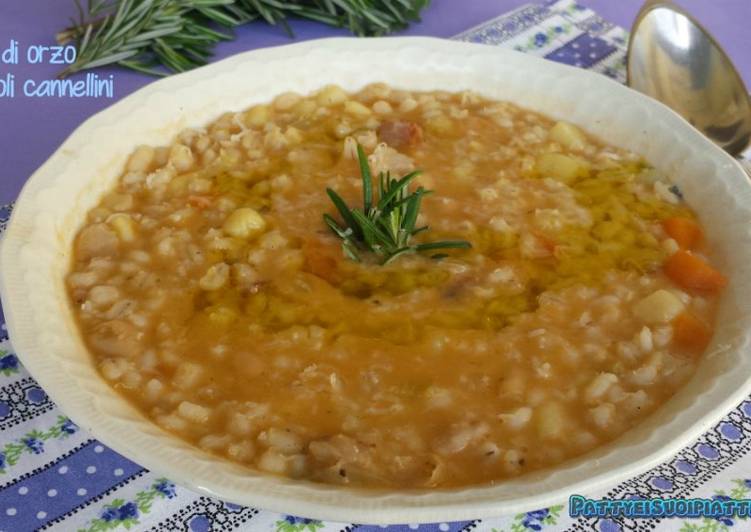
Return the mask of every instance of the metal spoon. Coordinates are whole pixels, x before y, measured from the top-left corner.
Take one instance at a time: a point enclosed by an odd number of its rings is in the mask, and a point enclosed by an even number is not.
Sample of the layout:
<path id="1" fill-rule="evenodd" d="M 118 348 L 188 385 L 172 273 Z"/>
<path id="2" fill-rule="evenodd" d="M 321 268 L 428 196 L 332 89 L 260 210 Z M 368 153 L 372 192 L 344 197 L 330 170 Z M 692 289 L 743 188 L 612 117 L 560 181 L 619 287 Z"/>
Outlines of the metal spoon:
<path id="1" fill-rule="evenodd" d="M 715 40 L 694 18 L 668 0 L 648 0 L 641 9 L 632 28 L 628 53 L 628 85 L 664 103 L 680 114 L 695 127 L 733 156 L 737 156 L 747 148 L 751 139 L 751 98 L 740 76 L 728 57 Z"/>

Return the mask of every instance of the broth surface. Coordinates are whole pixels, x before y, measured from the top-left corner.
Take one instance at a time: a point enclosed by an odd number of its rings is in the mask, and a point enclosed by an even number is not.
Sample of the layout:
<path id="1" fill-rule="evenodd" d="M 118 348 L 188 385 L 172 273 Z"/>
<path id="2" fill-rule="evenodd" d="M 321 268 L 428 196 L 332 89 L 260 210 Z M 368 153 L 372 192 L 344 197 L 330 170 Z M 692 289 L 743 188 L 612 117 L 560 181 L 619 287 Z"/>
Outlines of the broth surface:
<path id="1" fill-rule="evenodd" d="M 385 487 L 448 487 L 493 482 L 564 462 L 619 436 L 665 402 L 692 375 L 712 333 L 716 301 L 726 280 L 708 264 L 700 226 L 677 188 L 639 157 L 601 143 L 573 126 L 503 102 L 490 101 L 471 93 L 409 93 L 378 84 L 351 95 L 332 85 L 308 97 L 289 93 L 246 111 L 224 115 L 204 129 L 183 131 L 170 147 L 140 147 L 132 154 L 116 187 L 90 213 L 76 240 L 68 288 L 83 336 L 101 373 L 122 395 L 163 428 L 211 452 L 270 473 L 325 482 Z M 344 257 L 340 240 L 322 223 L 323 212 L 339 218 L 324 190 L 331 186 L 351 205 L 360 204 L 362 189 L 355 148 L 358 142 L 368 154 L 371 170 L 399 177 L 417 168 L 423 171 L 414 184 L 434 191 L 423 199 L 418 224 L 431 227 L 414 240 L 465 239 L 474 247 L 437 259 L 427 254 L 405 255 L 384 267 L 368 256 L 361 264 Z"/>

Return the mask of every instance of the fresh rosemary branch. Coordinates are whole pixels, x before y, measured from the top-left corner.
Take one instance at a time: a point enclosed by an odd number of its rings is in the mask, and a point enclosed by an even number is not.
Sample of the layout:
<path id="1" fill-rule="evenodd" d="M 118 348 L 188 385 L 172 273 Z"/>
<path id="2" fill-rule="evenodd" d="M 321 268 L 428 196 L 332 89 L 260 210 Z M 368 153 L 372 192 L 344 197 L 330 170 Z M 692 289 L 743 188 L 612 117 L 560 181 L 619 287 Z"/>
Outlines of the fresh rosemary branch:
<path id="1" fill-rule="evenodd" d="M 78 20 L 73 20 L 72 25 L 57 35 L 58 42 L 62 44 L 74 42 L 77 48 L 77 60 L 61 73 L 61 77 L 83 70 L 111 64 L 117 64 L 152 75 L 165 75 L 164 71 L 156 70 L 160 65 L 173 72 L 181 72 L 205 64 L 219 41 L 233 39 L 232 35 L 220 29 L 238 26 L 254 20 L 263 20 L 272 25 L 279 24 L 291 35 L 287 21 L 289 17 L 306 18 L 337 27 L 345 27 L 358 36 L 383 35 L 406 27 L 410 22 L 418 21 L 420 12 L 429 4 L 430 0 L 86 0 L 85 7 L 80 0 L 75 0 L 79 14 Z"/>
<path id="2" fill-rule="evenodd" d="M 429 242 L 410 245 L 410 240 L 412 236 L 428 229 L 428 226 L 416 227 L 417 220 L 422 198 L 431 192 L 419 186 L 414 192 L 409 193 L 409 183 L 421 173 L 414 171 L 398 179 L 391 178 L 389 174 L 381 172 L 378 177 L 378 187 L 374 194 L 372 177 L 366 155 L 359 144 L 357 150 L 363 189 L 363 209 L 349 208 L 340 196 L 331 188 L 327 188 L 327 193 L 343 220 L 343 226 L 327 213 L 323 215 L 324 221 L 336 235 L 342 239 L 342 248 L 345 255 L 355 261 L 360 261 L 360 251 L 369 251 L 379 256 L 382 264 L 387 264 L 402 255 L 416 252 L 455 248 L 471 248 L 470 243 L 462 240 Z"/>

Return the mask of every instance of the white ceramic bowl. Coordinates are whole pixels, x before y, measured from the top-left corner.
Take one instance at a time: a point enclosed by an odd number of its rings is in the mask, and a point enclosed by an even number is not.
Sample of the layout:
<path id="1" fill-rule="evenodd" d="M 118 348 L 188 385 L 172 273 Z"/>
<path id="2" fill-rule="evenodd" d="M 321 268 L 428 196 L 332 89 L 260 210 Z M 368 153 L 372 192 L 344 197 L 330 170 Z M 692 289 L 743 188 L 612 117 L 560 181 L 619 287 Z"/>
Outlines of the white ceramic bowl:
<path id="1" fill-rule="evenodd" d="M 664 460 L 707 429 L 751 391 L 751 359 L 748 352 L 751 309 L 751 187 L 739 165 L 669 109 L 602 76 L 494 47 L 423 38 L 395 38 L 372 40 L 338 39 L 315 41 L 246 53 L 191 72 L 153 83 L 85 122 L 28 181 L 17 203 L 3 243 L 0 264 L 2 299 L 11 340 L 23 363 L 65 413 L 101 441 L 131 459 L 197 491 L 233 502 L 316 518 L 369 523 L 428 522 L 476 518 L 529 510 L 565 500 L 572 493 L 586 494 L 640 472 Z M 225 111 L 242 109 L 285 91 L 310 92 L 331 82 L 353 91 L 375 80 L 413 90 L 474 90 L 493 99 L 508 100 L 556 118 L 570 120 L 608 142 L 637 152 L 675 179 L 699 215 L 716 250 L 715 260 L 732 281 L 723 298 L 715 340 L 693 380 L 651 418 L 610 445 L 571 463 L 493 486 L 435 491 L 369 491 L 315 484 L 266 476 L 204 453 L 159 429 L 123 400 L 96 372 L 74 322 L 63 281 L 69 262 L 72 239 L 85 214 L 117 178 L 129 153 L 137 144 L 166 145 L 183 127 L 203 125 Z"/>

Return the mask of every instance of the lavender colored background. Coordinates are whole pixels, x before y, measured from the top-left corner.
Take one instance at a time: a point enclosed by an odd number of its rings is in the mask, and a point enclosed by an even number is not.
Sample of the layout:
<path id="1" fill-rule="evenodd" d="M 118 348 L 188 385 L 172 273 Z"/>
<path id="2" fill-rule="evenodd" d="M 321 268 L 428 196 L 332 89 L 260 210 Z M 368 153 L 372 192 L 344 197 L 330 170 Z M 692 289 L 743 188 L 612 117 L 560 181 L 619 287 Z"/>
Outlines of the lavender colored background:
<path id="1" fill-rule="evenodd" d="M 115 99 L 28 98 L 18 94 L 23 79 L 41 80 L 53 77 L 60 69 L 60 65 L 27 65 L 22 57 L 19 65 L 0 65 L 0 80 L 10 71 L 17 77 L 15 99 L 0 98 L 0 205 L 14 200 L 28 177 L 80 123 L 96 112 L 110 105 L 116 100 L 151 82 L 152 78 L 120 69 L 100 69 L 102 77 L 115 72 Z M 6 49 L 11 38 L 19 41 L 22 50 L 32 44 L 54 44 L 54 34 L 63 27 L 75 12 L 73 0 L 0 0 L 0 50 Z M 751 85 L 751 40 L 747 27 L 751 20 L 751 0 L 679 0 L 679 4 L 698 17 L 723 45 L 741 72 L 747 84 Z M 526 0 L 433 0 L 432 5 L 424 13 L 423 21 L 402 34 L 449 37 L 473 26 L 524 4 Z M 219 45 L 216 60 L 249 49 L 291 43 L 290 39 L 279 29 L 256 22 L 237 30 L 237 40 Z M 641 5 L 642 0 L 580 0 L 581 4 L 593 9 L 607 19 L 628 29 Z M 295 21 L 292 25 L 298 40 L 348 34 L 344 31 L 305 21 Z"/>

